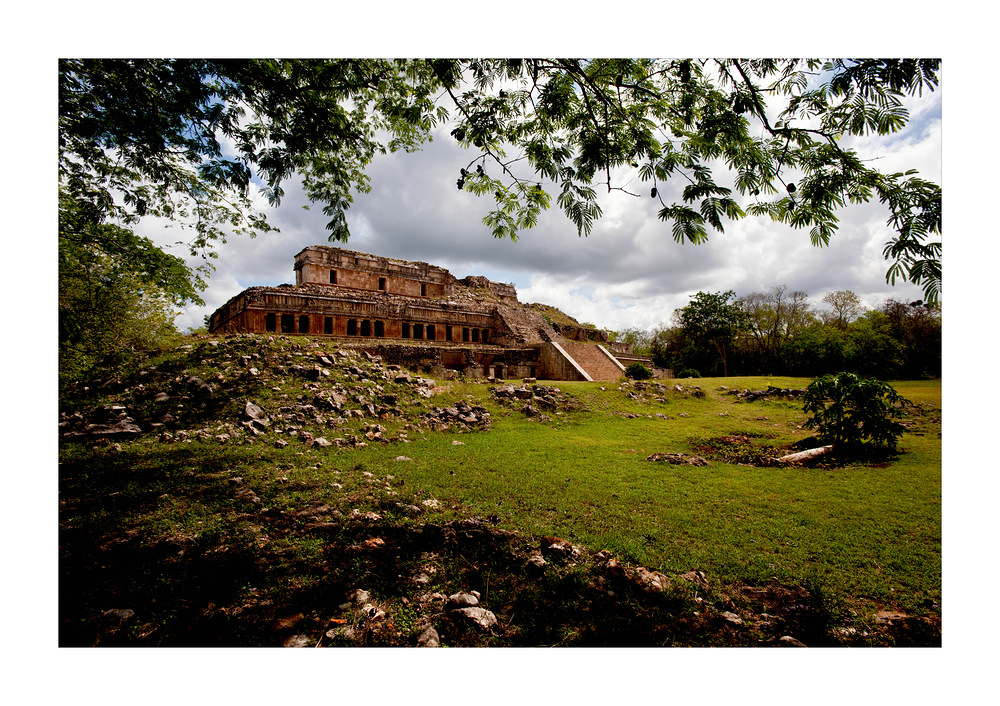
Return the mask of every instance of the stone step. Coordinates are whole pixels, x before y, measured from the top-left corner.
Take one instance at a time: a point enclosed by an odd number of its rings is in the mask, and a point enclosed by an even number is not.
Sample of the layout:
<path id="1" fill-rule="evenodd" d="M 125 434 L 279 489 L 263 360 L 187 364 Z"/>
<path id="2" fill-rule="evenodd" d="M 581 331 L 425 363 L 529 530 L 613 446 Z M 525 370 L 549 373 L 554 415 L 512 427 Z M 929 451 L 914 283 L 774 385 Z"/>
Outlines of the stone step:
<path id="1" fill-rule="evenodd" d="M 560 344 L 564 349 L 593 380 L 609 381 L 616 380 L 622 376 L 624 368 L 598 345 L 565 341 Z"/>

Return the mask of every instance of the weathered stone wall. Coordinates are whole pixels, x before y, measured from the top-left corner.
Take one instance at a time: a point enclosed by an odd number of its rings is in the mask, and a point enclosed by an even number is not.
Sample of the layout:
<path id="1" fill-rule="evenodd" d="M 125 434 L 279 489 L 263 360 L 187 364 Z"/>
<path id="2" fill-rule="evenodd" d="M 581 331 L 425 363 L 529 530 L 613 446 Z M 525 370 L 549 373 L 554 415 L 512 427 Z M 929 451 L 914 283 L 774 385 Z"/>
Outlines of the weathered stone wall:
<path id="1" fill-rule="evenodd" d="M 421 340 L 461 343 L 493 343 L 499 333 L 509 332 L 493 307 L 478 305 L 448 306 L 446 302 L 430 301 L 363 292 L 348 294 L 325 289 L 314 285 L 298 287 L 276 288 L 251 288 L 234 297 L 211 316 L 211 332 L 265 332 L 324 336 Z"/>
<path id="2" fill-rule="evenodd" d="M 479 347 L 431 346 L 406 345 L 387 343 L 360 347 L 374 355 L 380 355 L 387 364 L 395 364 L 413 371 L 442 378 L 461 377 L 475 380 L 491 377 L 506 377 L 517 378 L 536 377 L 539 365 L 537 351 L 530 349 L 510 349 Z"/>
<path id="3" fill-rule="evenodd" d="M 473 289 L 479 289 L 488 291 L 500 299 L 505 303 L 509 304 L 517 302 L 517 296 L 515 287 L 510 284 L 494 282 L 485 277 L 477 276 L 468 276 L 458 281 L 464 286 Z"/>
<path id="4" fill-rule="evenodd" d="M 453 293 L 455 279 L 448 270 L 421 262 L 402 261 L 328 246 L 309 246 L 295 256 L 296 285 L 310 284 L 368 291 L 377 291 L 413 297 L 440 297 L 449 296 Z"/>

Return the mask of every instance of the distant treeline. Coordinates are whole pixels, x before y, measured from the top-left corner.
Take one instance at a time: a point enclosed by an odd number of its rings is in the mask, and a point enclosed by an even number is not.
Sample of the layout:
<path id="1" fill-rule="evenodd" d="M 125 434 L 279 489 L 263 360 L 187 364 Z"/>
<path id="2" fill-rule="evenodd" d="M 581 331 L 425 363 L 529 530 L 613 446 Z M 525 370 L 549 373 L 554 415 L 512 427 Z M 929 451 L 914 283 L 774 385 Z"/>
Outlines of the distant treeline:
<path id="1" fill-rule="evenodd" d="M 941 377 L 941 307 L 926 305 L 922 301 L 904 302 L 888 299 L 877 309 L 867 309 L 852 291 L 830 292 L 822 300 L 825 305 L 816 309 L 803 291 L 791 291 L 784 285 L 736 298 L 733 292 L 696 294 L 688 305 L 674 312 L 671 323 L 649 330 L 629 329 L 618 333 L 618 339 L 632 344 L 636 353 L 650 356 L 657 367 L 672 368 L 678 376 L 773 375 L 815 376 L 842 371 L 886 379 L 915 379 Z"/>

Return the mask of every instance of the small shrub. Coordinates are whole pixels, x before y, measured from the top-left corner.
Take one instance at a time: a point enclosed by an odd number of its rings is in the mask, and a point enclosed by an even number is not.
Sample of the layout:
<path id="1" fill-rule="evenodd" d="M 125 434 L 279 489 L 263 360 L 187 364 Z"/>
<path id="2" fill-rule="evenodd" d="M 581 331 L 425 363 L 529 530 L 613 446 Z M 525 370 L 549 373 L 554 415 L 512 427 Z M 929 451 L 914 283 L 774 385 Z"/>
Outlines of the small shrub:
<path id="1" fill-rule="evenodd" d="M 817 430 L 820 440 L 847 450 L 859 451 L 866 448 L 895 450 L 898 439 L 906 429 L 893 419 L 901 415 L 901 406 L 907 403 L 888 383 L 872 378 L 863 378 L 851 373 L 842 372 L 834 375 L 828 375 L 815 379 L 806 389 L 802 396 L 805 412 L 812 414 L 805 424 Z"/>
<path id="2" fill-rule="evenodd" d="M 700 378 L 701 376 L 699 371 L 694 369 L 685 369 L 680 371 L 677 375 L 678 378 Z"/>
<path id="3" fill-rule="evenodd" d="M 653 373 L 641 363 L 637 362 L 633 362 L 626 367 L 624 374 L 627 378 L 635 380 L 645 380 L 653 377 Z"/>

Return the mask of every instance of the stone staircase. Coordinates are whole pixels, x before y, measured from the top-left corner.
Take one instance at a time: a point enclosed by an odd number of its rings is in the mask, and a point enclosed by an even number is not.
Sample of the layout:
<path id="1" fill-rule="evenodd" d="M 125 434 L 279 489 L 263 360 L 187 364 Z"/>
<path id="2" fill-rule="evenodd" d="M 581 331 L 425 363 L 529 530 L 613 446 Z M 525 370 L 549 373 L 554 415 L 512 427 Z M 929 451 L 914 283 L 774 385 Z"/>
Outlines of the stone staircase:
<path id="1" fill-rule="evenodd" d="M 624 367 L 600 345 L 567 341 L 563 340 L 559 344 L 594 381 L 605 381 L 616 380 L 623 375 Z"/>
<path id="2" fill-rule="evenodd" d="M 595 344 L 567 340 L 554 329 L 542 315 L 527 307 L 499 305 L 494 309 L 508 330 L 511 342 L 522 344 L 549 346 L 549 373 L 555 375 L 555 379 L 584 380 L 588 377 L 595 381 L 615 381 L 623 375 L 624 367 L 605 349 Z"/>

